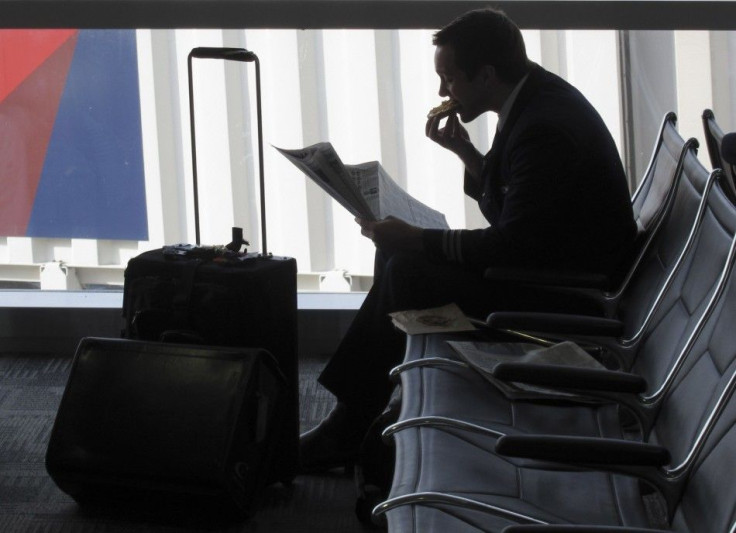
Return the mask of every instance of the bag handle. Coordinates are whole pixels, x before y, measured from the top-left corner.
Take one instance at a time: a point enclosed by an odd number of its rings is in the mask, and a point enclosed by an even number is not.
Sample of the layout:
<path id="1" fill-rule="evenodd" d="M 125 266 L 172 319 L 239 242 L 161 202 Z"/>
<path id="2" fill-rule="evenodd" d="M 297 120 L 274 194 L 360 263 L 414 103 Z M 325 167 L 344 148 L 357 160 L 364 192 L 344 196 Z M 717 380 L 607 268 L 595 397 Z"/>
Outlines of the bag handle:
<path id="1" fill-rule="evenodd" d="M 265 187 L 263 153 L 260 63 L 255 53 L 242 48 L 216 47 L 194 47 L 188 55 L 188 74 L 190 121 L 192 156 L 195 229 L 195 236 L 196 244 L 200 245 L 199 207 L 196 150 L 192 71 L 192 58 L 203 58 L 229 60 L 255 63 L 256 79 L 257 136 L 258 140 L 259 178 L 261 219 L 262 242 L 262 254 L 267 255 L 265 199 Z M 234 236 L 236 228 L 233 228 Z"/>

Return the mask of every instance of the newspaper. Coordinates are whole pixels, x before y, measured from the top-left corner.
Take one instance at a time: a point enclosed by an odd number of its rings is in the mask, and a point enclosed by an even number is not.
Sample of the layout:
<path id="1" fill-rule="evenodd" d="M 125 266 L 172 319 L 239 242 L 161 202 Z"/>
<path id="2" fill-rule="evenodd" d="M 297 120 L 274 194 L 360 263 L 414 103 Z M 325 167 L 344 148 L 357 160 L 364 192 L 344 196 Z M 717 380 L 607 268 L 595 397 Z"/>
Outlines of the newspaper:
<path id="1" fill-rule="evenodd" d="M 453 303 L 442 307 L 419 310 L 412 310 L 389 313 L 395 326 L 410 335 L 421 334 L 441 333 L 471 331 L 476 329 L 458 306 Z"/>
<path id="2" fill-rule="evenodd" d="M 596 402 L 596 400 L 574 393 L 515 382 L 507 382 L 496 378 L 491 374 L 496 365 L 503 362 L 510 362 L 565 365 L 588 368 L 605 369 L 603 365 L 573 342 L 567 341 L 545 347 L 527 343 L 503 343 L 464 341 L 446 341 L 461 359 L 495 386 L 509 399 L 516 400 L 546 399 L 553 398 Z"/>
<path id="3" fill-rule="evenodd" d="M 380 220 L 389 216 L 393 216 L 418 227 L 432 229 L 445 229 L 449 227 L 443 214 L 416 200 L 398 185 L 378 162 L 370 162 L 354 165 L 344 165 L 330 142 L 323 142 L 300 149 L 293 150 L 274 147 L 353 215 L 370 220 Z"/>

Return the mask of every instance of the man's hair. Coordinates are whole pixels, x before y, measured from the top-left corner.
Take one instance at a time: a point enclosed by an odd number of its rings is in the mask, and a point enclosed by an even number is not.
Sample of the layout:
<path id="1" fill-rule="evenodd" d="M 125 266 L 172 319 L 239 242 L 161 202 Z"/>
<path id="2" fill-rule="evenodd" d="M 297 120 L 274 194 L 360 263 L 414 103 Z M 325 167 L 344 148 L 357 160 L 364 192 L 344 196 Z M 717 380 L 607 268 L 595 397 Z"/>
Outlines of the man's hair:
<path id="1" fill-rule="evenodd" d="M 470 79 L 474 78 L 482 66 L 491 65 L 495 67 L 498 77 L 504 82 L 518 82 L 529 69 L 529 60 L 527 59 L 525 45 L 519 28 L 500 10 L 488 8 L 470 11 L 460 16 L 433 35 L 433 44 L 437 46 L 451 46 L 454 51 L 456 64 Z"/>

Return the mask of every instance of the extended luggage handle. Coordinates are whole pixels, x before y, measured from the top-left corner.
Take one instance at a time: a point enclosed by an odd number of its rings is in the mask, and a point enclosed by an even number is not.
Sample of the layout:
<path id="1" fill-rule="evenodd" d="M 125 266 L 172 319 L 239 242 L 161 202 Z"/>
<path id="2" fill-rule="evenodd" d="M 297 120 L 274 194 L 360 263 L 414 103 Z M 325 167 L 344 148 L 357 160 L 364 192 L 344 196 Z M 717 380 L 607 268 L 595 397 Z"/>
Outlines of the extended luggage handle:
<path id="1" fill-rule="evenodd" d="M 265 200 L 265 188 L 263 154 L 262 117 L 260 71 L 260 62 L 255 53 L 242 48 L 216 47 L 194 47 L 188 55 L 188 79 L 190 118 L 193 176 L 194 207 L 195 223 L 195 236 L 196 244 L 200 245 L 199 207 L 196 150 L 195 127 L 192 70 L 192 58 L 200 58 L 217 59 L 255 63 L 256 81 L 257 132 L 258 142 L 259 178 L 262 239 L 262 254 L 267 255 Z M 235 236 L 238 230 L 242 240 L 242 229 L 233 227 L 233 241 L 231 245 L 235 245 Z"/>

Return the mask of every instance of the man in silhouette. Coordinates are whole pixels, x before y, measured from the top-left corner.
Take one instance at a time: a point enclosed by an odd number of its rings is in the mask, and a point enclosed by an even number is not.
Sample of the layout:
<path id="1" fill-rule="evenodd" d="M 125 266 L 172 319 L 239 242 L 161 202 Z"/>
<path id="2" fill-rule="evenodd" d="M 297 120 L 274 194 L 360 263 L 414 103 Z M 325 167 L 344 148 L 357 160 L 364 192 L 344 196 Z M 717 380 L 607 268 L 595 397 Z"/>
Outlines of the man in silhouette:
<path id="1" fill-rule="evenodd" d="M 377 248 L 374 283 L 349 330 L 318 380 L 337 397 L 337 405 L 326 419 L 299 439 L 303 470 L 318 471 L 351 462 L 355 457 L 360 443 L 371 421 L 385 406 L 393 388 L 387 377 L 390 369 L 402 361 L 406 336 L 394 328 L 387 313 L 399 310 L 428 308 L 455 302 L 468 315 L 482 317 L 493 310 L 544 310 L 581 311 L 572 302 L 509 284 L 487 282 L 482 275 L 487 267 L 534 268 L 564 272 L 572 270 L 611 276 L 625 260 L 636 233 L 625 175 L 615 143 L 598 113 L 576 88 L 528 59 L 520 29 L 499 10 L 485 9 L 466 13 L 433 35 L 435 69 L 440 79 L 439 96 L 450 98 L 458 106 L 442 126 L 443 118 L 428 118 L 425 134 L 434 142 L 457 155 L 465 165 L 464 192 L 476 200 L 489 225 L 483 229 L 428 230 L 416 227 L 394 218 L 377 221 L 358 220 L 362 234 L 373 240 Z M 498 113 L 498 128 L 490 151 L 483 155 L 470 141 L 464 125 L 486 112 Z"/>

